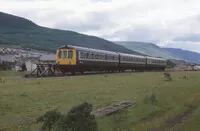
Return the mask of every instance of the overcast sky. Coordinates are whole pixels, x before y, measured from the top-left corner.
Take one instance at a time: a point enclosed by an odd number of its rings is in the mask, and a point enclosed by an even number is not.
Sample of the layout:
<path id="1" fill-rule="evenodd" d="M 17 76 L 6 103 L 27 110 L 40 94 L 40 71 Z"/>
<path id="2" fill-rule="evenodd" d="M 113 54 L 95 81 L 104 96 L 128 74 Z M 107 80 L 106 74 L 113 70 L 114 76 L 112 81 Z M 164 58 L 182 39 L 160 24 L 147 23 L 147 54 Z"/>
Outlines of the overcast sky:
<path id="1" fill-rule="evenodd" d="M 39 25 L 54 28 L 77 31 L 78 32 L 101 37 L 109 40 L 132 41 L 152 42 L 158 45 L 162 46 L 180 48 L 200 52 L 200 0 L 0 0 L 0 11 L 28 18 Z"/>

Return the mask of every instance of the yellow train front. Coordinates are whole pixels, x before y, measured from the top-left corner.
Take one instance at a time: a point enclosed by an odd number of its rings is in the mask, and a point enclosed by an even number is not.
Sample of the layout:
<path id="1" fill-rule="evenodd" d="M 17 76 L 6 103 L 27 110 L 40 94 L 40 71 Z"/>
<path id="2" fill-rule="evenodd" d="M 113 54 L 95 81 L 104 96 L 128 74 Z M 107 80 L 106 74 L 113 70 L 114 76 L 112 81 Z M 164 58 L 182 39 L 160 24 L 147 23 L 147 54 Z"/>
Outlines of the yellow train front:
<path id="1" fill-rule="evenodd" d="M 113 72 L 118 70 L 119 64 L 119 54 L 114 52 L 107 51 L 81 47 L 69 45 L 65 46 L 64 46 L 57 49 L 56 56 L 56 63 L 62 73 L 70 72 L 73 74 L 75 74 L 77 72 L 83 73 L 85 71 L 111 71 Z"/>

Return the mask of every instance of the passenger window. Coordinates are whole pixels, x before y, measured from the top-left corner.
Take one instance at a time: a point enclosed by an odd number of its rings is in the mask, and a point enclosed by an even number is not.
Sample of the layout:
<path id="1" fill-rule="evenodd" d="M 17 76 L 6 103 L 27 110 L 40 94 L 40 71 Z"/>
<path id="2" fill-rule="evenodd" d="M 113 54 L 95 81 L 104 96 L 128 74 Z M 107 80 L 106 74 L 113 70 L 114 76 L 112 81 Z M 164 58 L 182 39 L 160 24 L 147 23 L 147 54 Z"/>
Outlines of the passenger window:
<path id="1" fill-rule="evenodd" d="M 73 51 L 69 50 L 71 51 L 68 51 L 68 58 L 72 58 L 73 56 Z"/>

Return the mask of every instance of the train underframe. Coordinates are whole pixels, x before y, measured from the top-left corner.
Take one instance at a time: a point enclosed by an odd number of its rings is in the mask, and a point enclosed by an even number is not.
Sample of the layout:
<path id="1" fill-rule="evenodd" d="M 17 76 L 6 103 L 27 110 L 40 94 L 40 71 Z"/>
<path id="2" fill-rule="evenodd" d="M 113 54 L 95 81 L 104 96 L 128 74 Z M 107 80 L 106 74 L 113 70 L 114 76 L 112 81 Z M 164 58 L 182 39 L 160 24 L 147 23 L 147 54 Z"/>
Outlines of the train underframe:
<path id="1" fill-rule="evenodd" d="M 120 65 L 116 66 L 101 66 L 95 65 L 97 66 L 91 65 L 58 65 L 58 66 L 60 70 L 63 74 L 68 73 L 70 73 L 74 75 L 77 73 L 79 73 L 83 74 L 85 72 L 97 72 L 95 71 L 102 72 L 106 72 L 110 73 L 119 72 L 124 72 L 126 70 L 131 70 L 136 72 L 153 71 L 164 71 L 165 69 L 165 67 L 153 66 L 118 66 Z"/>

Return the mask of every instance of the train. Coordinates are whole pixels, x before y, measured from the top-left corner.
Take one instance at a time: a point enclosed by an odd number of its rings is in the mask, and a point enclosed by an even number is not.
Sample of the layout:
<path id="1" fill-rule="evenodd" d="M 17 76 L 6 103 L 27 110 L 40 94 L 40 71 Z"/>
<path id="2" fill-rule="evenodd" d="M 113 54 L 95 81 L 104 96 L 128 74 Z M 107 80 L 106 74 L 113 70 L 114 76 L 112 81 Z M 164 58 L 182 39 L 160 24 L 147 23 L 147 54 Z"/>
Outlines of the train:
<path id="1" fill-rule="evenodd" d="M 123 53 L 104 50 L 89 48 L 77 46 L 69 45 L 65 45 L 61 47 L 59 47 L 56 51 L 56 64 L 62 73 L 65 73 L 69 72 L 73 74 L 74 75 L 79 72 L 82 74 L 85 72 L 91 71 L 110 72 L 124 72 L 125 70 L 140 71 L 150 71 L 154 70 L 159 71 L 164 71 L 166 67 L 166 59 L 159 57 L 146 56 L 130 54 Z"/>

